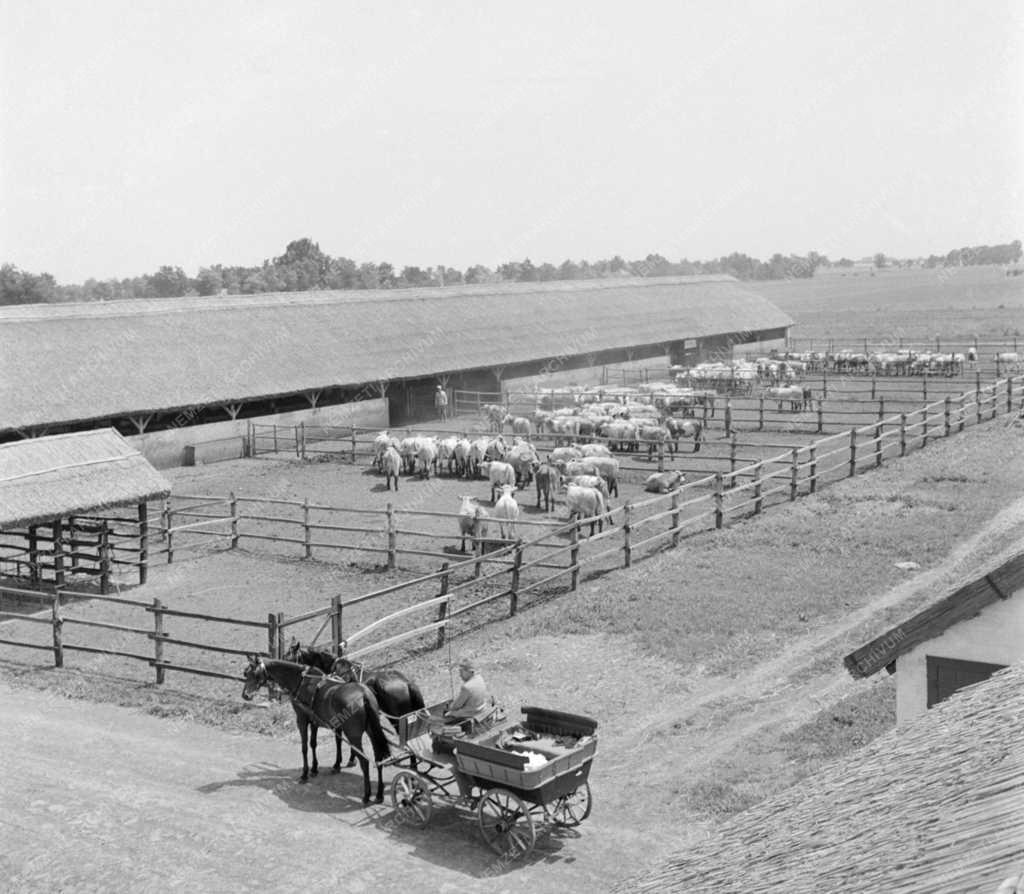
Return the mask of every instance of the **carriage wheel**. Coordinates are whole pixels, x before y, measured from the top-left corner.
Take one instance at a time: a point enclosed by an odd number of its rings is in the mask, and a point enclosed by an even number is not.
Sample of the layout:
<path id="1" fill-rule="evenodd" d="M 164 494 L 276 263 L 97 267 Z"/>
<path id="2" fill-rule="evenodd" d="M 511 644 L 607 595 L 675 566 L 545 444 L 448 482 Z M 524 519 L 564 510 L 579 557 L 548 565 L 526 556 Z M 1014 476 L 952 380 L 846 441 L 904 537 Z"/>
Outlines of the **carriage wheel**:
<path id="1" fill-rule="evenodd" d="M 482 834 L 489 847 L 504 858 L 511 860 L 524 856 L 533 849 L 536 838 L 534 823 L 527 806 L 519 796 L 503 788 L 496 788 L 486 791 L 477 806 L 477 815 Z"/>
<path id="2" fill-rule="evenodd" d="M 420 775 L 410 770 L 402 770 L 396 775 L 391 784 L 391 800 L 399 822 L 421 828 L 427 825 L 432 815 L 432 797 L 427 781 Z"/>
<path id="3" fill-rule="evenodd" d="M 551 808 L 551 814 L 555 824 L 564 827 L 571 827 L 579 825 L 588 817 L 591 811 L 592 801 L 589 783 L 585 783 L 569 794 L 560 797 L 554 802 Z"/>

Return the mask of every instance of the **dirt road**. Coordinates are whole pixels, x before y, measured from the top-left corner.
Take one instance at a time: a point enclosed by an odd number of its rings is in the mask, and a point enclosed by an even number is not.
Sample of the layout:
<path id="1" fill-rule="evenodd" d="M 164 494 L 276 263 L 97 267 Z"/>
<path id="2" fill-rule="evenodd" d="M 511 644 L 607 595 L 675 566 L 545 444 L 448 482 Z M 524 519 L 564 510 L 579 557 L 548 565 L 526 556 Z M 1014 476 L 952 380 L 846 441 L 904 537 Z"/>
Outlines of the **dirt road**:
<path id="1" fill-rule="evenodd" d="M 92 704 L 0 685 L 0 750 L 4 760 L 0 889 L 19 892 L 278 891 L 532 891 L 600 891 L 638 867 L 636 857 L 648 848 L 599 809 L 575 832 L 541 838 L 527 863 L 505 867 L 485 845 L 469 815 L 441 809 L 425 831 L 395 826 L 389 806 L 361 806 L 361 779 L 350 769 L 335 777 L 328 771 L 304 786 L 297 782 L 298 742 L 234 735 L 194 724 L 162 720 L 112 705 Z M 320 754 L 331 763 L 332 742 Z"/>

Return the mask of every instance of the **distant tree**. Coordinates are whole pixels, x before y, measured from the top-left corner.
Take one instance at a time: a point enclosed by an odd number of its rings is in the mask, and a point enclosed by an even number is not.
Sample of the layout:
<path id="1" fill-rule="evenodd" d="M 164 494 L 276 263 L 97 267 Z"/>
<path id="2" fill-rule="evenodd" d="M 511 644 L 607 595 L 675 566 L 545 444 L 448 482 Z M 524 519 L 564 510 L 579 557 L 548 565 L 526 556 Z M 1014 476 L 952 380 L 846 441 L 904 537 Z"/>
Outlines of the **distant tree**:
<path id="1" fill-rule="evenodd" d="M 356 281 L 356 288 L 365 289 L 377 289 L 381 287 L 380 280 L 379 269 L 378 265 L 371 263 L 363 263 L 358 267 Z"/>
<path id="2" fill-rule="evenodd" d="M 873 257 L 873 263 L 876 268 L 881 269 L 886 266 L 887 259 L 885 253 L 877 252 Z"/>
<path id="3" fill-rule="evenodd" d="M 474 265 L 466 269 L 464 276 L 464 282 L 471 284 L 489 282 L 494 274 L 486 267 L 482 265 Z"/>
<path id="4" fill-rule="evenodd" d="M 199 295 L 204 296 L 218 295 L 224 286 L 224 281 L 222 271 L 219 265 L 214 267 L 201 267 L 195 281 L 195 287 Z"/>
<path id="5" fill-rule="evenodd" d="M 417 266 L 407 266 L 403 268 L 397 284 L 402 287 L 418 287 L 429 286 L 435 283 L 429 271 L 425 271 Z"/>
<path id="6" fill-rule="evenodd" d="M 54 300 L 56 293 L 56 282 L 50 273 L 35 275 L 21 270 L 12 264 L 3 264 L 0 268 L 0 304 L 6 305 L 30 303 L 41 303 Z"/>
<path id="7" fill-rule="evenodd" d="M 358 268 L 354 260 L 342 257 L 330 259 L 323 281 L 323 286 L 328 289 L 350 289 L 355 288 L 358 282 Z"/>
<path id="8" fill-rule="evenodd" d="M 558 274 L 560 270 L 550 263 L 546 262 L 540 265 L 537 269 L 537 278 L 543 282 L 555 280 L 559 278 Z"/>
<path id="9" fill-rule="evenodd" d="M 398 283 L 394 268 L 390 263 L 384 262 L 378 264 L 376 269 L 378 281 L 378 288 L 383 288 L 387 289 L 396 287 Z"/>
<path id="10" fill-rule="evenodd" d="M 558 268 L 557 277 L 560 280 L 571 280 L 579 278 L 580 274 L 580 267 L 570 259 L 566 259 Z"/>

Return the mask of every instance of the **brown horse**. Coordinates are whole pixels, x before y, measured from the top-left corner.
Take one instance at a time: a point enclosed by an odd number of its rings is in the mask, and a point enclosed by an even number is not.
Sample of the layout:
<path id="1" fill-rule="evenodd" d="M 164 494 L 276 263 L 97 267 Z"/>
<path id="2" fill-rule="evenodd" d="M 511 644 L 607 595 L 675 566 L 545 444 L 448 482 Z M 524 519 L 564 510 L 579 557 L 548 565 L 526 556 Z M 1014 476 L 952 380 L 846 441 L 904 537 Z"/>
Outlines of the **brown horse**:
<path id="1" fill-rule="evenodd" d="M 361 684 L 331 679 L 315 668 L 291 662 L 261 658 L 253 654 L 244 672 L 243 699 L 250 700 L 259 688 L 272 681 L 290 695 L 301 739 L 303 770 L 300 782 L 306 782 L 309 775 L 317 775 L 316 730 L 320 725 L 342 733 L 358 756 L 364 779 L 363 804 L 370 802 L 369 759 L 360 749 L 364 732 L 370 736 L 378 778 L 376 801 L 381 804 L 383 797 L 383 776 L 381 762 L 389 756 L 390 750 L 380 723 L 377 701 L 371 691 Z M 313 755 L 312 770 L 309 765 L 307 747 L 311 741 Z M 340 746 L 332 771 L 340 772 Z"/>
<path id="2" fill-rule="evenodd" d="M 326 674 L 330 674 L 336 657 L 330 652 L 313 647 L 302 648 L 300 641 L 292 638 L 288 649 L 284 654 L 284 660 L 316 668 Z M 336 747 L 336 762 L 340 766 L 342 749 L 342 737 L 340 731 L 335 731 Z M 357 758 L 355 751 L 350 751 L 350 757 L 345 767 L 355 766 Z M 314 731 L 314 750 L 315 748 L 315 729 Z"/>
<path id="3" fill-rule="evenodd" d="M 401 716 L 425 707 L 425 702 L 419 686 L 398 670 L 373 670 L 343 657 L 338 657 L 333 663 L 330 669 L 331 674 L 343 680 L 362 683 L 374 694 L 382 712 L 394 723 Z"/>

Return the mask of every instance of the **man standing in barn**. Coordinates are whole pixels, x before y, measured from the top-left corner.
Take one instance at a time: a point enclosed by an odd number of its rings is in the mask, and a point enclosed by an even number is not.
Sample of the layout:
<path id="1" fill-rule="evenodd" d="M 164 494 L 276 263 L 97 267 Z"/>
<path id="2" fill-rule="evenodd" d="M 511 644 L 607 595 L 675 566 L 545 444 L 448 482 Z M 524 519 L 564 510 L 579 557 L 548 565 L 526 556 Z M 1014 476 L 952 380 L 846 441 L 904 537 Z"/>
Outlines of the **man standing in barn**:
<path id="1" fill-rule="evenodd" d="M 436 387 L 434 399 L 435 406 L 438 412 L 438 417 L 441 422 L 448 420 L 448 397 L 443 387 L 440 384 Z"/>

